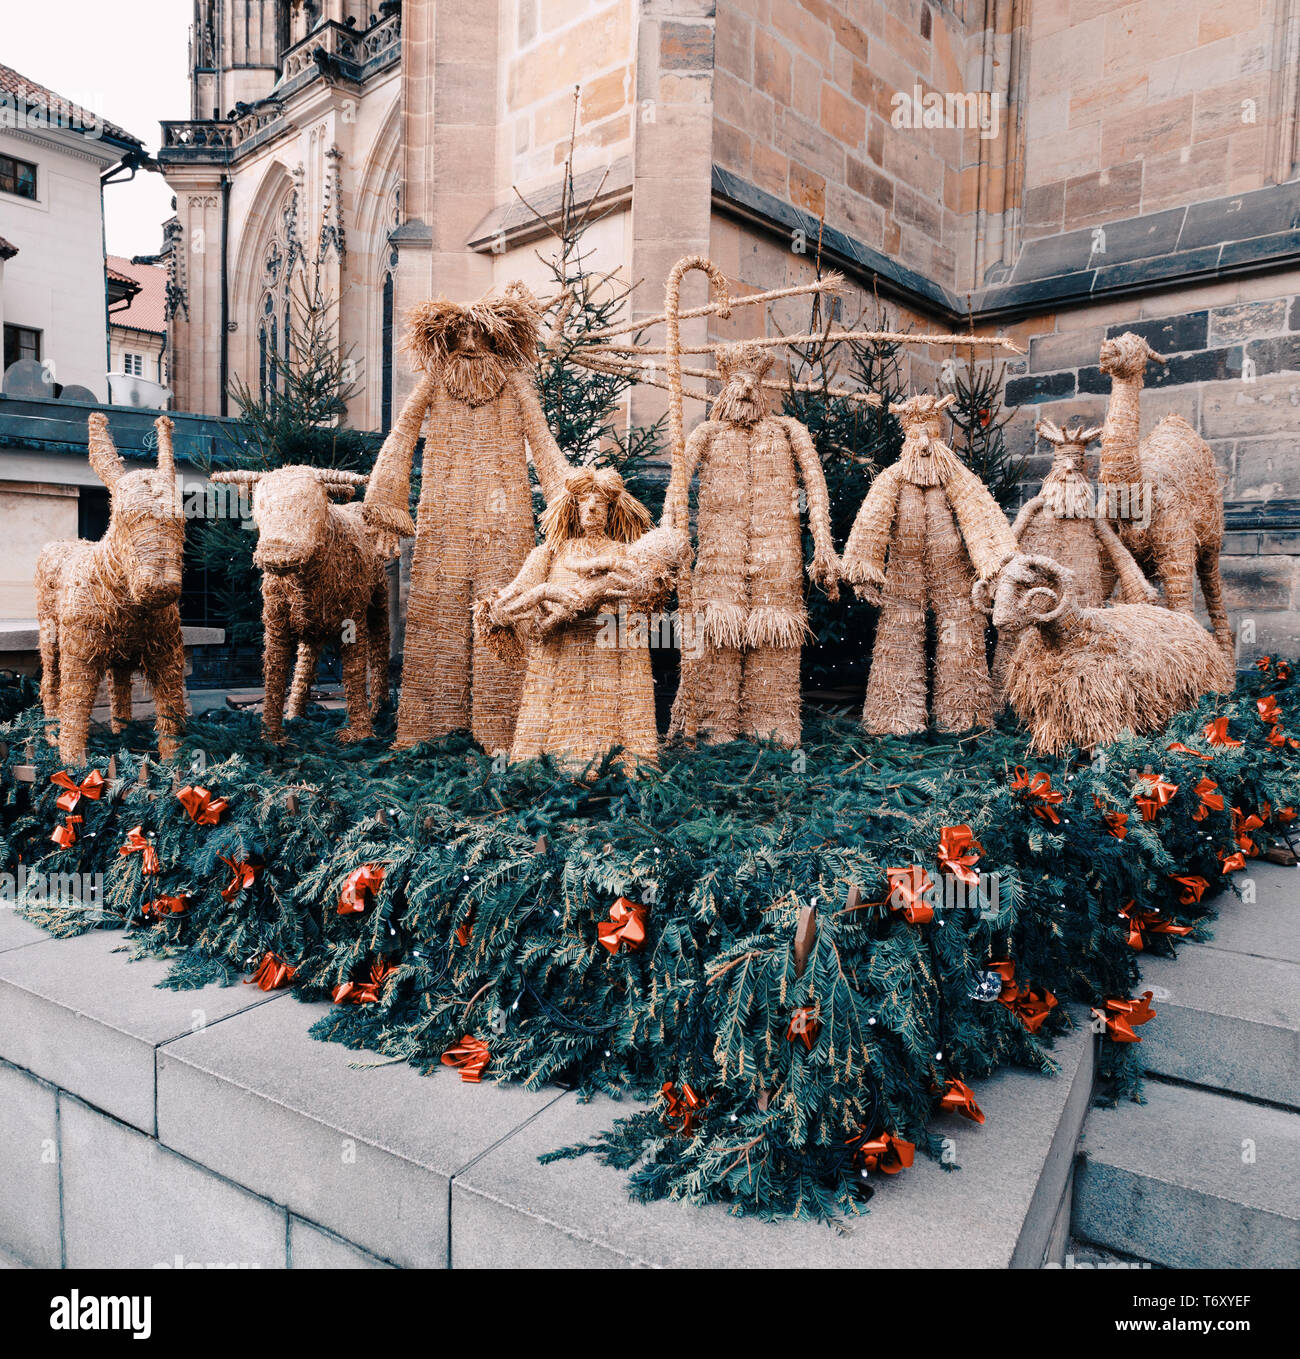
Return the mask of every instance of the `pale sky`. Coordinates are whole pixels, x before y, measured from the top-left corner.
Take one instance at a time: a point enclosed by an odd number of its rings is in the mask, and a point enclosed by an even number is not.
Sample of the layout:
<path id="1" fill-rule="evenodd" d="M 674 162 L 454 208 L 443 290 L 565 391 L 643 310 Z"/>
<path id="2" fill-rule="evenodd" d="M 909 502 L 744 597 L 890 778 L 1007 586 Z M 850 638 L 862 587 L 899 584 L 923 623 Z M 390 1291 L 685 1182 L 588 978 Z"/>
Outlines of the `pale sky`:
<path id="1" fill-rule="evenodd" d="M 189 116 L 188 35 L 192 17 L 192 0 L 130 0 L 116 4 L 101 0 L 0 0 L 0 61 L 72 101 L 81 104 L 142 140 L 150 155 L 158 151 L 161 119 L 184 119 Z M 107 251 L 124 257 L 156 253 L 161 243 L 161 225 L 171 214 L 171 192 L 160 175 L 139 171 L 133 181 L 110 184 L 104 188 Z"/>

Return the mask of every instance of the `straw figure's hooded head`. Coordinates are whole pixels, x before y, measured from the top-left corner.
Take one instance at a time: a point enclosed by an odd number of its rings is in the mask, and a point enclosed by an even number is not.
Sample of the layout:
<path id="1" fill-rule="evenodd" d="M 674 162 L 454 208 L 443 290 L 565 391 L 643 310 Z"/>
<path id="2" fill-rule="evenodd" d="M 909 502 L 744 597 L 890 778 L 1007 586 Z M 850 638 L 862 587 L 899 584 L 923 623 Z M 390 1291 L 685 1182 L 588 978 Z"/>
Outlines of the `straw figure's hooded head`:
<path id="1" fill-rule="evenodd" d="M 768 413 L 768 401 L 762 384 L 773 363 L 771 355 L 764 347 L 747 342 L 718 347 L 714 353 L 723 386 L 711 409 L 711 418 L 720 422 L 749 427 L 761 420 Z"/>
<path id="2" fill-rule="evenodd" d="M 566 477 L 564 490 L 547 509 L 540 523 L 548 543 L 555 545 L 578 537 L 607 538 L 616 542 L 631 543 L 640 538 L 651 526 L 652 518 L 647 508 L 627 491 L 622 476 L 609 468 L 581 468 Z"/>
<path id="3" fill-rule="evenodd" d="M 151 609 L 176 603 L 180 597 L 184 531 L 184 518 L 176 484 L 171 419 L 163 415 L 155 423 L 158 451 L 156 469 L 128 470 L 109 433 L 107 418 L 101 411 L 89 415 L 88 457 L 92 467 L 110 492 L 110 521 L 106 539 L 113 563 L 124 576 L 131 603 Z"/>
<path id="4" fill-rule="evenodd" d="M 420 303 L 409 312 L 406 345 L 420 370 L 441 378 L 451 396 L 472 406 L 483 405 L 499 394 L 510 371 L 536 363 L 542 313 L 536 298 L 521 283 L 512 283 L 501 293 L 491 293 L 468 305 L 441 298 Z"/>
<path id="5" fill-rule="evenodd" d="M 929 486 L 945 481 L 960 464 L 956 457 L 943 441 L 943 413 L 957 398 L 950 393 L 941 397 L 923 393 L 889 405 L 889 410 L 899 421 L 903 428 L 904 443 L 899 462 L 901 470 L 907 479 L 918 485 Z"/>
<path id="6" fill-rule="evenodd" d="M 1078 424 L 1067 430 L 1044 418 L 1036 424 L 1036 433 L 1054 447 L 1054 460 L 1040 492 L 1050 512 L 1057 518 L 1089 518 L 1094 516 L 1095 496 L 1087 471 L 1087 446 L 1099 437 L 1102 427 Z"/>
<path id="7" fill-rule="evenodd" d="M 366 485 L 367 476 L 342 470 L 296 465 L 265 472 L 244 469 L 213 474 L 211 481 L 252 487 L 252 515 L 259 537 L 254 556 L 255 565 L 276 576 L 304 570 L 322 558 L 330 530 L 330 500 L 351 500 L 357 488 Z"/>

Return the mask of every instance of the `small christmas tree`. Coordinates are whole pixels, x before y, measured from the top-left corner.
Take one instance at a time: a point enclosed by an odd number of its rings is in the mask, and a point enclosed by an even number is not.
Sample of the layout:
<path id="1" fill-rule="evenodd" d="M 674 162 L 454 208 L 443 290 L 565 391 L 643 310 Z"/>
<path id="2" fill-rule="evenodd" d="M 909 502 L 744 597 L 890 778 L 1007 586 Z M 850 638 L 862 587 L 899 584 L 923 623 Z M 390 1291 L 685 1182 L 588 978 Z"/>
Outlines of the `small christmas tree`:
<path id="1" fill-rule="evenodd" d="M 1003 412 L 1002 399 L 1005 376 L 1005 363 L 977 362 L 972 347 L 964 363 L 951 358 L 944 366 L 943 389 L 958 398 L 949 411 L 953 424 L 953 450 L 981 479 L 1004 510 L 1012 512 L 1017 508 L 1028 459 L 1011 455 L 1006 448 L 1004 428 L 1018 412 L 1018 408 Z"/>

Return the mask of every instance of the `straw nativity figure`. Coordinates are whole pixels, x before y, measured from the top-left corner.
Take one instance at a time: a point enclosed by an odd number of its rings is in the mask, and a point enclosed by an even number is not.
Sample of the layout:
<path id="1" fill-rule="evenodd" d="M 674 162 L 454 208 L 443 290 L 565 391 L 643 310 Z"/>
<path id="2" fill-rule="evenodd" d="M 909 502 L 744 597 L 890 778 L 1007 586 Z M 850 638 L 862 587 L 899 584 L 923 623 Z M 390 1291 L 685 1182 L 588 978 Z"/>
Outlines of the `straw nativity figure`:
<path id="1" fill-rule="evenodd" d="M 542 313 L 536 300 L 521 283 L 467 305 L 437 298 L 411 311 L 406 344 L 422 374 L 378 456 L 363 505 L 366 522 L 382 533 L 386 551 L 396 552 L 397 537 L 415 535 L 396 745 L 399 749 L 467 727 L 489 752 L 510 748 L 523 679 L 521 670 L 472 637 L 471 602 L 513 580 L 536 541 L 527 458 L 529 450 L 548 503 L 561 493 L 569 466 L 547 426 L 533 383 Z M 421 493 L 416 524 L 409 513 L 411 463 L 422 426 L 425 432 Z"/>
<path id="2" fill-rule="evenodd" d="M 1097 505 L 1097 490 L 1087 475 L 1087 448 L 1101 434 L 1100 426 L 1063 428 L 1048 420 L 1041 420 L 1035 431 L 1055 448 L 1053 463 L 1038 493 L 1021 508 L 1011 528 L 1020 553 L 1049 558 L 1071 571 L 1077 605 L 1086 608 L 1101 607 L 1110 597 L 1118 580 L 1122 602 L 1155 604 L 1159 596 Z M 1009 662 L 1020 635 L 1000 633 L 993 663 L 993 682 L 998 703 L 1002 702 Z M 978 584 L 975 603 L 986 612 L 992 613 L 993 581 Z"/>
<path id="3" fill-rule="evenodd" d="M 889 406 L 903 426 L 904 442 L 900 458 L 877 476 L 857 516 L 843 556 L 845 577 L 857 586 L 860 595 L 881 606 L 863 712 L 863 726 L 873 734 L 906 734 L 925 730 L 929 710 L 939 730 L 960 731 L 991 724 L 993 713 L 991 680 L 985 650 L 985 619 L 971 601 L 975 580 L 991 580 L 1017 549 L 1010 525 L 982 481 L 942 441 L 942 413 L 956 398 L 922 394 Z M 927 615 L 934 621 L 933 702 L 930 706 L 927 689 Z"/>
<path id="4" fill-rule="evenodd" d="M 773 363 L 768 350 L 751 342 L 717 347 L 715 354 L 722 387 L 706 419 L 692 433 L 685 447 L 685 481 L 688 486 L 698 467 L 697 552 L 690 583 L 691 604 L 703 627 L 703 651 L 697 662 L 685 669 L 673 720 L 673 730 L 681 730 L 691 719 L 713 744 L 750 736 L 796 747 L 801 739 L 800 663 L 803 640 L 810 636 L 803 590 L 803 546 L 799 504 L 805 499 L 814 549 L 807 576 L 835 600 L 842 568 L 833 545 L 828 493 L 822 466 L 807 429 L 794 418 L 771 415 L 763 382 Z"/>
<path id="5" fill-rule="evenodd" d="M 514 580 L 474 604 L 477 637 L 516 667 L 523 647 L 527 658 L 522 700 L 509 758 L 515 762 L 549 754 L 570 768 L 581 769 L 614 747 L 621 747 L 620 764 L 631 771 L 639 763 L 657 765 L 658 746 L 647 615 L 667 597 L 677 565 L 686 548 L 685 537 L 666 527 L 650 531 L 650 512 L 626 490 L 621 476 L 612 469 L 581 469 L 573 472 L 542 518 L 544 542 L 533 550 Z"/>

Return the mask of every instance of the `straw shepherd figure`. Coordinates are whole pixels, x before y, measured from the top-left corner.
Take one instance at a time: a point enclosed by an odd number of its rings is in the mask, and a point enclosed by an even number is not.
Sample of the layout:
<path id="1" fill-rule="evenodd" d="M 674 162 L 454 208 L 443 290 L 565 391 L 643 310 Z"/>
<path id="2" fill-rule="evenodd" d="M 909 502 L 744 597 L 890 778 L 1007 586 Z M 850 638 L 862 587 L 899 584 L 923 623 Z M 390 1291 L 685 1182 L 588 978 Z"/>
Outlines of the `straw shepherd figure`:
<path id="1" fill-rule="evenodd" d="M 1087 474 L 1087 446 L 1099 436 L 1101 427 L 1077 425 L 1068 431 L 1048 420 L 1039 421 L 1035 431 L 1055 448 L 1054 462 L 1037 495 L 1021 508 L 1011 528 L 1021 553 L 1051 558 L 1072 572 L 1076 600 L 1082 607 L 1099 607 L 1109 599 L 1118 578 L 1121 598 L 1128 603 L 1156 603 L 1159 593 L 1147 582 L 1136 562 L 1099 511 L 1095 489 Z M 1017 638 L 999 636 L 993 667 L 995 695 L 1003 694 L 1007 666 Z M 977 584 L 976 603 L 985 611 L 991 611 L 991 581 Z"/>
<path id="2" fill-rule="evenodd" d="M 260 535 L 253 561 L 263 570 L 264 684 L 263 728 L 267 741 L 283 742 L 282 720 L 303 715 L 323 645 L 339 640 L 348 723 L 338 734 L 340 740 L 353 741 L 372 737 L 371 711 L 386 701 L 388 689 L 389 633 L 386 556 L 364 522 L 361 505 L 334 505 L 331 500 L 349 500 L 368 479 L 358 473 L 305 466 L 290 466 L 267 472 L 243 470 L 215 473 L 210 480 L 252 487 L 254 521 Z"/>
<path id="3" fill-rule="evenodd" d="M 652 520 L 646 508 L 626 491 L 621 476 L 609 469 L 583 469 L 569 474 L 564 490 L 543 515 L 544 543 L 534 549 L 513 581 L 475 604 L 477 634 L 515 664 L 519 645 L 527 646 L 527 670 L 510 759 L 517 762 L 549 753 L 571 768 L 581 768 L 616 746 L 623 748 L 619 761 L 629 771 L 638 763 L 657 765 L 658 743 L 646 614 L 667 598 L 674 568 L 686 551 L 685 537 L 666 527 L 647 533 Z"/>
<path id="4" fill-rule="evenodd" d="M 821 463 L 806 427 L 792 418 L 770 414 L 763 383 L 773 360 L 761 346 L 742 343 L 717 348 L 716 356 L 722 387 L 706 420 L 693 431 L 685 447 L 686 486 L 699 468 L 696 562 L 691 574 L 692 605 L 703 626 L 703 653 L 683 687 L 673 727 L 681 728 L 681 705 L 690 699 L 699 728 L 715 743 L 746 737 L 772 739 L 791 748 L 801 739 L 800 662 L 803 640 L 810 635 L 803 591 L 803 543 L 800 522 L 800 501 L 805 498 L 814 550 L 807 576 L 836 600 L 841 567 L 833 545 L 828 494 Z"/>
<path id="5" fill-rule="evenodd" d="M 418 305 L 409 316 L 407 344 L 423 374 L 381 450 L 365 497 L 365 519 L 394 551 L 397 536 L 416 535 L 406 630 L 396 746 L 407 747 L 466 727 L 489 752 L 511 747 L 523 674 L 472 637 L 471 603 L 511 581 L 536 543 L 527 458 L 530 449 L 547 502 L 561 493 L 568 465 L 549 430 L 533 385 L 541 315 L 535 299 L 519 284 L 467 306 L 439 299 Z M 411 459 L 423 425 L 425 438 L 417 528 L 408 514 Z"/>
<path id="6" fill-rule="evenodd" d="M 1194 606 L 1194 580 L 1199 579 L 1216 639 L 1229 661 L 1233 661 L 1234 645 L 1223 597 L 1219 563 L 1225 527 L 1219 474 L 1210 447 L 1181 416 L 1169 414 L 1143 440 L 1139 440 L 1141 390 L 1147 360 L 1163 361 L 1140 335 L 1130 332 L 1101 342 L 1100 369 L 1112 377 L 1112 389 L 1102 433 L 1100 480 L 1104 491 L 1112 487 L 1108 516 L 1114 519 L 1119 536 L 1147 575 L 1162 586 L 1167 607 L 1191 613 Z M 1150 511 L 1145 524 L 1132 513 L 1138 495 Z"/>
<path id="7" fill-rule="evenodd" d="M 1042 556 L 1018 555 L 1000 573 L 993 594 L 993 620 L 1001 635 L 1019 636 L 1010 671 L 1008 697 L 1013 709 L 1031 730 L 1033 750 L 1059 756 L 1075 746 L 1087 749 L 1114 740 L 1126 730 L 1139 734 L 1161 729 L 1174 714 L 1195 707 L 1203 693 L 1232 691 L 1233 669 L 1210 634 L 1191 615 L 1146 604 L 1119 604 L 1106 608 L 1081 607 L 1070 570 Z"/>
<path id="8" fill-rule="evenodd" d="M 984 620 L 972 603 L 973 582 L 992 578 L 1016 550 L 1009 523 L 980 479 L 941 441 L 942 411 L 956 399 L 950 394 L 940 398 L 922 394 L 889 406 L 902 424 L 905 437 L 900 459 L 877 475 L 855 521 L 844 555 L 845 574 L 864 597 L 881 605 L 863 713 L 864 727 L 874 734 L 902 734 L 923 731 L 927 723 L 926 614 L 934 617 L 935 636 L 933 718 L 939 730 L 958 731 L 991 724 L 993 712 L 991 682 L 986 658 Z"/>
<path id="9" fill-rule="evenodd" d="M 172 439 L 173 423 L 166 415 L 155 421 L 159 451 L 156 470 L 127 470 L 113 443 L 104 414 L 94 411 L 89 418 L 89 461 L 110 492 L 110 522 L 101 541 L 58 541 L 47 544 L 37 558 L 35 586 L 42 666 L 41 691 L 49 738 L 53 744 L 52 724 L 57 721 L 60 757 L 68 766 L 84 764 L 90 718 L 98 688 L 106 673 L 111 674 L 111 730 L 119 734 L 132 716 L 131 691 L 133 671 L 140 670 L 154 697 L 160 757 L 167 760 L 176 752 L 185 723 L 184 658 L 179 610 L 185 521 L 176 487 Z"/>

